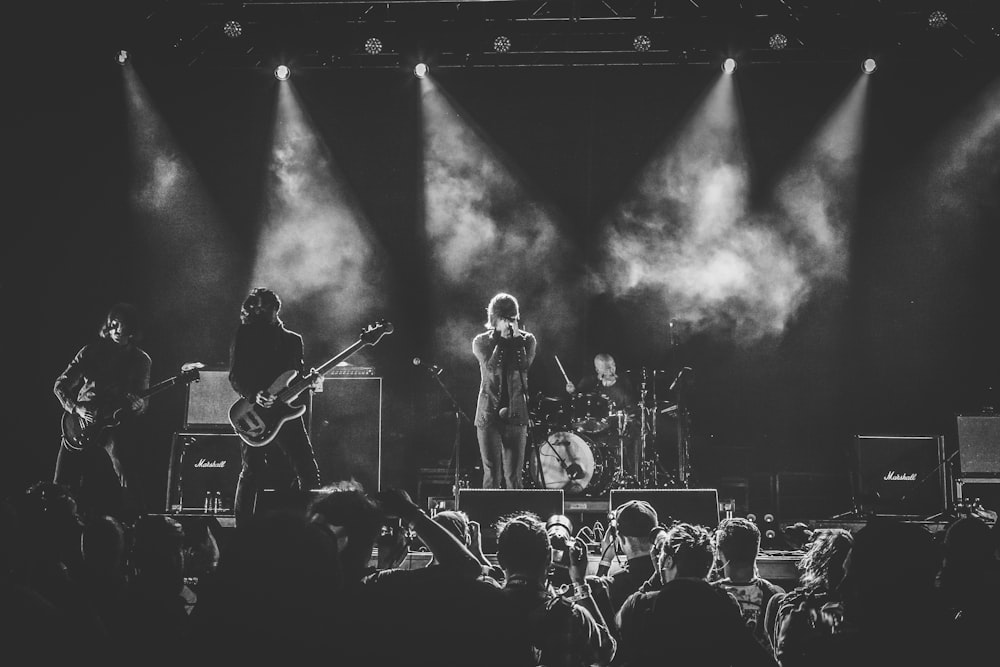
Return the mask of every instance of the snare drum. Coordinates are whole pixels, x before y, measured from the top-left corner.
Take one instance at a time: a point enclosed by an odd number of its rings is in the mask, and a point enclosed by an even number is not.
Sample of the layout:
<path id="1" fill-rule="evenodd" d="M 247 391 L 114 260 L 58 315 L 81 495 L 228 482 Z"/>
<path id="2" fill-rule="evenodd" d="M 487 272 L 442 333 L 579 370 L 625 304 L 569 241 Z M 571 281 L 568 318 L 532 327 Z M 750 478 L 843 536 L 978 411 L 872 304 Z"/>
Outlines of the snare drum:
<path id="1" fill-rule="evenodd" d="M 607 429 L 609 425 L 610 413 L 610 405 L 608 399 L 601 395 L 594 393 L 585 393 L 574 396 L 572 404 L 573 411 L 572 420 L 572 425 L 575 429 L 588 433 L 598 433 Z"/>
<path id="2" fill-rule="evenodd" d="M 602 446 L 584 435 L 566 431 L 552 433 L 543 441 L 538 443 L 526 453 L 525 467 L 528 484 L 535 488 L 548 489 L 562 489 L 566 494 L 599 495 L 606 491 L 615 470 L 615 459 L 609 455 Z"/>

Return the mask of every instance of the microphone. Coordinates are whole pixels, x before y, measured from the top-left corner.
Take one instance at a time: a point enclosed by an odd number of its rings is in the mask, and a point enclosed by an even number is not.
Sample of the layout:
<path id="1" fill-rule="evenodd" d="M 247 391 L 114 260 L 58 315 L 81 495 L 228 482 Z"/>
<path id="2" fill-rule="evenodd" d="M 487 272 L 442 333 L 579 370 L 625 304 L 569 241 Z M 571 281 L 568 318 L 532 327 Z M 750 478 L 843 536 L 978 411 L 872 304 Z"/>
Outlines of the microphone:
<path id="1" fill-rule="evenodd" d="M 422 366 L 426 368 L 432 375 L 440 375 L 444 369 L 436 365 L 432 364 L 427 364 L 423 363 L 419 357 L 414 357 L 412 361 L 414 366 Z"/>
<path id="2" fill-rule="evenodd" d="M 582 468 L 579 464 L 574 462 L 565 467 L 570 480 L 577 480 L 583 478 L 584 472 Z"/>

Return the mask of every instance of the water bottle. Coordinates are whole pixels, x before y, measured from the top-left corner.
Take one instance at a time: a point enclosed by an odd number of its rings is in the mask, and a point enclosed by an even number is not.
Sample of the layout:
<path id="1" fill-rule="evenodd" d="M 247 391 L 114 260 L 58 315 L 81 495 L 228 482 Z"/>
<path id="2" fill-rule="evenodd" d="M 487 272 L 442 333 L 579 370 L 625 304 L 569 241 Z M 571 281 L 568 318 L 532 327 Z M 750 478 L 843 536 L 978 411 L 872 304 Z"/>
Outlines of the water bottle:
<path id="1" fill-rule="evenodd" d="M 212 509 L 212 492 L 206 492 L 204 499 L 204 513 L 209 514 Z"/>

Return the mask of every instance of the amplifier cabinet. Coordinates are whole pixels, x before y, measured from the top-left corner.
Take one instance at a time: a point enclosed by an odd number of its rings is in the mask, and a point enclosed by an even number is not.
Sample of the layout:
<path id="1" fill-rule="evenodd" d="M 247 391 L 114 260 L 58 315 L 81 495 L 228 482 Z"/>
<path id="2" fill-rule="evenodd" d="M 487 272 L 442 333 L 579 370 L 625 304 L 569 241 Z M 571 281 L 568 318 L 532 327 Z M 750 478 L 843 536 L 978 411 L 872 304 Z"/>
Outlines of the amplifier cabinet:
<path id="1" fill-rule="evenodd" d="M 206 498 L 218 498 L 219 508 L 213 508 L 213 513 L 233 513 L 236 487 L 242 463 L 241 456 L 241 441 L 236 434 L 186 431 L 175 433 L 173 437 L 168 475 L 165 511 L 173 513 L 206 512 Z"/>
<path id="2" fill-rule="evenodd" d="M 187 384 L 184 420 L 184 428 L 191 431 L 204 430 L 220 430 L 231 431 L 232 427 L 229 421 L 229 409 L 239 396 L 229 383 L 228 368 L 201 369 L 198 381 Z"/>
<path id="3" fill-rule="evenodd" d="M 909 516 L 927 516 L 945 511 L 948 501 L 948 491 L 944 461 L 944 437 L 940 435 L 856 435 L 857 475 L 855 481 L 856 500 L 865 510 L 878 514 Z"/>
<path id="4" fill-rule="evenodd" d="M 1000 477 L 1000 415 L 983 415 L 957 416 L 957 430 L 961 476 L 968 478 Z"/>
<path id="5" fill-rule="evenodd" d="M 381 489 L 382 419 L 382 377 L 358 376 L 333 377 L 325 376 L 321 392 L 311 393 L 311 408 L 306 419 L 321 478 L 323 484 L 348 480 L 359 481 L 367 492 L 374 493 Z"/>

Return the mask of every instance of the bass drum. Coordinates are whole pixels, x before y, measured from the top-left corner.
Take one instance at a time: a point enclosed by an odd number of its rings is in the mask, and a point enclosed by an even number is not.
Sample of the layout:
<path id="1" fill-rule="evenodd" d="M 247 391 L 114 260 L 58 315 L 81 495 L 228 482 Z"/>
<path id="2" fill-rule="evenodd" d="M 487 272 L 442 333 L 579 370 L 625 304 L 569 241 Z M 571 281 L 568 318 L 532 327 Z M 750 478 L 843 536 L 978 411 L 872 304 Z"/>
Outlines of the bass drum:
<path id="1" fill-rule="evenodd" d="M 538 442 L 527 452 L 524 471 L 526 487 L 543 489 L 561 489 L 568 495 L 578 495 L 597 496 L 607 491 L 615 470 L 615 459 L 609 455 L 602 446 L 584 435 L 566 431 L 553 432 L 545 439 Z"/>

